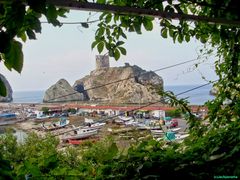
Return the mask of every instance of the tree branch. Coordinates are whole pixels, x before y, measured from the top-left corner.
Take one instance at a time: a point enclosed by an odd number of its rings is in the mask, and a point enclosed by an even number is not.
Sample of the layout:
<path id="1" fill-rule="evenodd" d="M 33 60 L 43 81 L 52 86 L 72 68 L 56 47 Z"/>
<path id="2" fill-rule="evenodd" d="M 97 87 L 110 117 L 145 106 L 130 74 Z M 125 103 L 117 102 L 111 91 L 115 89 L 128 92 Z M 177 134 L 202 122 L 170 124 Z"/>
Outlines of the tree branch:
<path id="1" fill-rule="evenodd" d="M 91 11 L 104 12 L 108 12 L 112 13 L 133 15 L 148 16 L 159 18 L 173 19 L 191 21 L 204 22 L 216 24 L 229 25 L 236 26 L 240 26 L 240 21 L 236 21 L 220 18 L 215 18 L 203 16 L 199 16 L 187 14 L 183 14 L 168 12 L 164 12 L 148 9 L 136 8 L 132 7 L 120 6 L 93 3 L 85 2 L 79 2 L 72 0 L 47 0 L 47 3 L 55 5 L 59 7 L 61 7 L 76 10 Z"/>

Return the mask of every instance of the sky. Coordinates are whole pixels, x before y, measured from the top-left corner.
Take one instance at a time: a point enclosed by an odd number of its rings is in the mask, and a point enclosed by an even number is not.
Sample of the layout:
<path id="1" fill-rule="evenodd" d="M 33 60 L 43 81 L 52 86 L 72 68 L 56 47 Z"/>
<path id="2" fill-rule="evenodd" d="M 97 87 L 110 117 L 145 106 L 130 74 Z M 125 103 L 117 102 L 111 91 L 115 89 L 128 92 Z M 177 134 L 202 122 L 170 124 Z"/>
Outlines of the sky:
<path id="1" fill-rule="evenodd" d="M 0 72 L 6 77 L 14 91 L 46 90 L 60 79 L 64 78 L 72 85 L 77 80 L 89 74 L 95 67 L 95 57 L 98 53 L 95 49 L 91 51 L 91 44 L 94 40 L 94 36 L 97 24 L 90 25 L 88 29 L 75 25 L 64 25 L 58 28 L 48 24 L 42 24 L 42 33 L 37 35 L 37 40 L 29 40 L 23 44 L 24 60 L 24 65 L 21 74 L 13 70 L 11 71 L 7 70 L 1 62 L 0 65 Z M 126 33 L 128 38 L 124 47 L 127 49 L 127 55 L 122 57 L 117 61 L 110 57 L 110 66 L 114 67 L 118 66 L 122 66 L 127 62 L 131 65 L 137 65 L 143 69 L 148 70 L 154 70 L 189 60 L 197 58 L 202 44 L 195 40 L 192 40 L 188 43 L 173 43 L 172 39 L 163 39 L 160 35 L 160 30 L 156 24 L 154 30 L 150 32 L 144 31 L 142 35 L 138 35 L 134 33 Z M 199 65 L 197 70 L 192 71 L 195 63 L 190 63 L 165 70 L 156 73 L 163 78 L 164 85 L 197 85 L 207 83 L 202 79 L 202 75 L 209 80 L 213 80 L 217 79 L 214 70 L 213 58 L 210 58 L 203 63 Z M 71 11 L 66 19 L 59 20 L 67 22 L 86 21 L 89 16 L 89 12 Z M 97 19 L 98 14 L 91 12 L 90 20 Z M 106 53 L 105 50 L 102 54 Z"/>

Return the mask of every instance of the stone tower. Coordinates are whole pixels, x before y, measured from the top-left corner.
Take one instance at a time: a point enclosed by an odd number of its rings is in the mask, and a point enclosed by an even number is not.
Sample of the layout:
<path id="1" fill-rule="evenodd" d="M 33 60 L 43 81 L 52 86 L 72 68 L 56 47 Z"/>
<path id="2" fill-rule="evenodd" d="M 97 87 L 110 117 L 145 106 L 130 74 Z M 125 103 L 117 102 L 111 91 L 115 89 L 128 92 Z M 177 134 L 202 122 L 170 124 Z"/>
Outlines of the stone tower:
<path id="1" fill-rule="evenodd" d="M 105 68 L 109 68 L 110 67 L 109 62 L 109 56 L 107 55 L 96 55 L 96 71 L 98 69 Z"/>

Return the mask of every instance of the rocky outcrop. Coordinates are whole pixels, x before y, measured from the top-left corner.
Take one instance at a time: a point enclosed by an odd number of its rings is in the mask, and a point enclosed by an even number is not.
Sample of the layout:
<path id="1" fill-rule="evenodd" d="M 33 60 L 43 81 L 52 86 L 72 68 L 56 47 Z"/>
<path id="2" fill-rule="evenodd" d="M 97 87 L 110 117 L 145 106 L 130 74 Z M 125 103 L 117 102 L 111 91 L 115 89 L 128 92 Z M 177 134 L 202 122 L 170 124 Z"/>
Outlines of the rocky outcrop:
<path id="1" fill-rule="evenodd" d="M 87 90 L 84 95 L 87 98 L 91 101 L 97 101 L 115 103 L 143 103 L 159 101 L 161 100 L 161 96 L 156 93 L 156 89 L 163 90 L 163 82 L 162 78 L 155 73 L 150 71 L 148 72 L 144 70 L 137 66 L 131 66 L 127 64 L 123 67 L 118 67 L 100 68 L 93 71 L 88 75 L 81 79 L 77 80 L 73 86 L 76 91 L 82 92 L 83 89 Z"/>
<path id="2" fill-rule="evenodd" d="M 12 95 L 13 91 L 12 93 L 12 89 L 9 83 L 5 77 L 1 74 L 0 73 L 0 78 L 3 82 L 5 85 L 7 92 L 7 96 L 6 97 L 0 96 L 0 102 L 11 102 L 13 100 Z"/>
<path id="3" fill-rule="evenodd" d="M 75 101 L 80 101 L 84 100 L 84 95 L 74 90 L 71 86 L 65 79 L 62 79 L 57 82 L 57 83 L 52 86 L 45 92 L 43 102 L 58 102 Z"/>

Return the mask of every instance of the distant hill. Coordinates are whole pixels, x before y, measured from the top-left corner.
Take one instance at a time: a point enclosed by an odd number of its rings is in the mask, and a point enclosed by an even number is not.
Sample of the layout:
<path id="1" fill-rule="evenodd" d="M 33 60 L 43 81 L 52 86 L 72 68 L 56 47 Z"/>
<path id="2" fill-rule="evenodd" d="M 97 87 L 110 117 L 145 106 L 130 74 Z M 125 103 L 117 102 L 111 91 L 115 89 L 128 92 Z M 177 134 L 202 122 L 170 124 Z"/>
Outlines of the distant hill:
<path id="1" fill-rule="evenodd" d="M 0 96 L 0 102 L 11 102 L 13 100 L 12 95 L 13 91 L 12 93 L 12 89 L 7 79 L 1 74 L 0 73 L 0 78 L 4 83 L 6 87 L 7 91 L 7 96 L 6 97 Z"/>
<path id="2" fill-rule="evenodd" d="M 62 102 L 73 101 L 77 101 L 84 100 L 83 95 L 75 91 L 74 90 L 68 82 L 64 79 L 60 79 L 57 83 L 53 85 L 49 88 L 46 91 L 44 95 L 43 102 Z"/>

